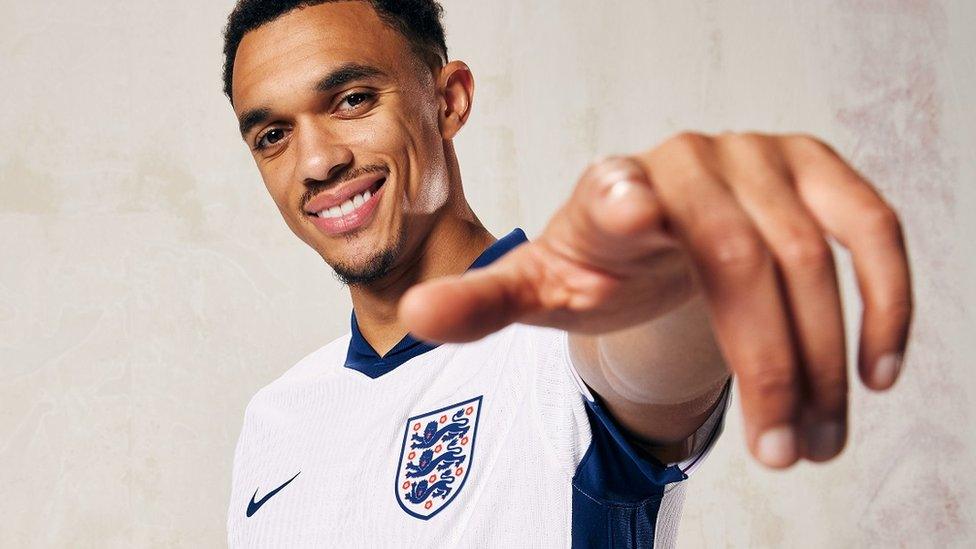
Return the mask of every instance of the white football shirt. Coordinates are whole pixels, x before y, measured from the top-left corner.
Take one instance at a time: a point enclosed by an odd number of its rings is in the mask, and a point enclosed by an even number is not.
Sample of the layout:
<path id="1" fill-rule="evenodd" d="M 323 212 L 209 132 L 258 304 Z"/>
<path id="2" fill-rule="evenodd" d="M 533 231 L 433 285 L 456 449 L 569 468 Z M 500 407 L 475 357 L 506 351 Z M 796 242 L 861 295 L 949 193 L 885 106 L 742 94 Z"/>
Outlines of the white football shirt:
<path id="1" fill-rule="evenodd" d="M 231 547 L 290 548 L 313 547 L 672 547 L 684 497 L 684 482 L 708 453 L 723 429 L 732 380 L 727 383 L 717 407 L 698 432 L 693 457 L 680 463 L 664 464 L 634 447 L 571 365 L 567 332 L 515 323 L 476 342 L 434 346 L 407 336 L 382 358 L 363 339 L 353 314 L 351 331 L 312 353 L 255 395 L 247 407 L 235 457 L 228 520 L 228 542 Z M 489 247 L 470 268 L 480 268 L 527 240 L 523 231 L 516 229 Z"/>

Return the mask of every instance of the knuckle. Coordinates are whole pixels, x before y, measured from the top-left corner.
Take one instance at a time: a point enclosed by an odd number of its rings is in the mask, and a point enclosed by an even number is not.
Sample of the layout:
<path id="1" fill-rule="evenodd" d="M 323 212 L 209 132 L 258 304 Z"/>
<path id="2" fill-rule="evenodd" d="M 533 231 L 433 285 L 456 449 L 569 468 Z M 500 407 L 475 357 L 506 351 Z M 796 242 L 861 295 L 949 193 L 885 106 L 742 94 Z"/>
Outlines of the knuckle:
<path id="1" fill-rule="evenodd" d="M 689 131 L 683 131 L 671 137 L 665 142 L 665 146 L 682 151 L 694 153 L 696 154 L 704 148 L 710 145 L 712 138 L 702 133 Z"/>
<path id="2" fill-rule="evenodd" d="M 796 378 L 792 368 L 783 366 L 770 366 L 776 362 L 764 362 L 764 365 L 756 370 L 751 377 L 751 381 L 752 389 L 758 398 L 778 398 L 791 395 L 796 392 Z"/>
<path id="3" fill-rule="evenodd" d="M 698 162 L 697 164 L 685 167 L 675 174 L 672 183 L 680 188 L 693 189 L 712 187 L 718 186 L 722 184 L 718 176 L 709 168 L 705 162 Z M 705 223 L 714 218 L 713 211 L 705 208 L 691 209 L 691 214 L 694 218 L 696 223 Z M 697 157 L 698 160 L 704 160 L 703 157 Z"/>
<path id="4" fill-rule="evenodd" d="M 847 376 L 845 367 L 842 363 L 840 366 L 831 366 L 818 369 L 810 375 L 808 382 L 813 393 L 819 401 L 823 401 L 825 398 L 830 401 L 845 398 L 848 392 Z"/>
<path id="5" fill-rule="evenodd" d="M 830 248 L 821 237 L 797 237 L 783 244 L 778 254 L 782 263 L 788 267 L 805 268 L 822 268 L 832 263 L 832 253 Z"/>
<path id="6" fill-rule="evenodd" d="M 847 373 L 844 362 L 829 361 L 831 363 L 825 364 L 818 368 L 813 368 L 810 374 L 809 383 L 814 392 L 823 393 L 832 393 L 847 394 Z"/>
<path id="7" fill-rule="evenodd" d="M 894 210 L 887 206 L 878 206 L 863 212 L 861 217 L 864 230 L 868 233 L 877 236 L 895 236 L 901 234 L 901 224 L 897 215 Z"/>
<path id="8" fill-rule="evenodd" d="M 913 311 L 913 305 L 910 299 L 894 299 L 875 304 L 871 307 L 876 310 L 879 316 L 893 322 L 902 323 L 906 322 L 912 317 Z"/>
<path id="9" fill-rule="evenodd" d="M 770 140 L 768 136 L 757 132 L 743 132 L 739 133 L 729 132 L 723 135 L 724 140 L 731 146 L 753 148 L 767 148 L 770 144 Z"/>
<path id="10" fill-rule="evenodd" d="M 787 136 L 787 139 L 793 143 L 797 148 L 811 152 L 818 153 L 824 153 L 836 155 L 834 149 L 828 144 L 819 138 L 811 134 L 805 133 L 798 133 Z"/>
<path id="11" fill-rule="evenodd" d="M 760 238 L 752 231 L 740 227 L 728 228 L 721 227 L 708 230 L 703 238 L 702 246 L 706 262 L 713 267 L 751 270 L 763 266 L 768 260 L 768 251 Z"/>

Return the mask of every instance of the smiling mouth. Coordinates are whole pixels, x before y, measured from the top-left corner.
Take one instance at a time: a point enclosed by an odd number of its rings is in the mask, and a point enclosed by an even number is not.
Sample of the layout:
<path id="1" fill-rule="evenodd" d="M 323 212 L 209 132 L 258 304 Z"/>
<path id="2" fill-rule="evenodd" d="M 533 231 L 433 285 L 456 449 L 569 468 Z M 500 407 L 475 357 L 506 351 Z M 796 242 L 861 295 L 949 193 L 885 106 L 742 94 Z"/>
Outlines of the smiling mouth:
<path id="1" fill-rule="evenodd" d="M 354 195 L 338 205 L 308 214 L 315 217 L 330 219 L 338 219 L 358 211 L 362 207 L 373 198 L 386 181 L 386 176 L 377 181 L 367 189 Z"/>

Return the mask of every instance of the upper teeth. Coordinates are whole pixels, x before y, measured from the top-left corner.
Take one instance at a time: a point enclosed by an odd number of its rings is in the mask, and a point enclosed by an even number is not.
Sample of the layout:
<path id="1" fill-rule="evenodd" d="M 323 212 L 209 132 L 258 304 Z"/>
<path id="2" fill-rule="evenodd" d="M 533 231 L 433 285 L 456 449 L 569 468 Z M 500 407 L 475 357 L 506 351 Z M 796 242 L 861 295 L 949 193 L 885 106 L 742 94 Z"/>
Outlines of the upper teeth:
<path id="1" fill-rule="evenodd" d="M 373 196 L 370 190 L 367 190 L 362 193 L 356 195 L 350 199 L 337 206 L 322 210 L 316 214 L 320 217 L 329 218 L 341 217 L 350 213 L 361 206 Z"/>

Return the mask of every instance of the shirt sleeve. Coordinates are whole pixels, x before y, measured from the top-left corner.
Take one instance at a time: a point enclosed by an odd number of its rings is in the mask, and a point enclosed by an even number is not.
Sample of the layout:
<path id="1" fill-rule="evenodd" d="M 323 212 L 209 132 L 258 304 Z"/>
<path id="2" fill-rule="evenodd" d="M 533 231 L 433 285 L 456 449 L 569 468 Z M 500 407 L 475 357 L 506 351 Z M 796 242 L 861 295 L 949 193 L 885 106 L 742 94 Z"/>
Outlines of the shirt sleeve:
<path id="1" fill-rule="evenodd" d="M 564 334 L 561 355 L 583 400 L 591 437 L 589 446 L 577 466 L 573 478 L 572 547 L 615 547 L 628 548 L 672 546 L 684 491 L 683 481 L 698 467 L 714 446 L 724 426 L 724 416 L 729 404 L 732 377 L 727 381 L 718 403 L 692 438 L 692 452 L 688 459 L 675 463 L 664 463 L 628 438 L 626 431 L 608 411 L 599 395 L 593 393 L 580 377 L 569 356 L 568 334 Z"/>

